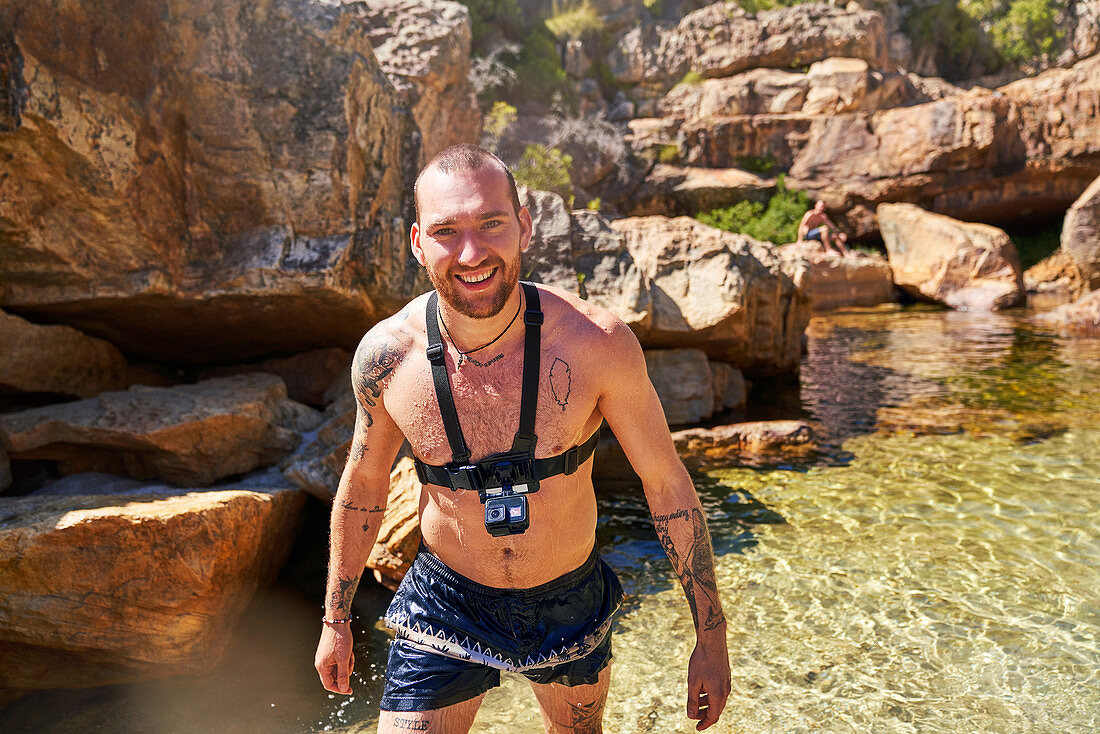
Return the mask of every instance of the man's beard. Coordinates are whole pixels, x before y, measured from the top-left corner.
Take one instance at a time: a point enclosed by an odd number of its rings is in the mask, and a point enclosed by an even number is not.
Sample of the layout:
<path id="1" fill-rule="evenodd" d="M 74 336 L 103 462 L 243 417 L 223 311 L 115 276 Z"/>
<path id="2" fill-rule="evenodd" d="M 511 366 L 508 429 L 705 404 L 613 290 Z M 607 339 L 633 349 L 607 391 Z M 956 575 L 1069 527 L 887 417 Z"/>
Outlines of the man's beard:
<path id="1" fill-rule="evenodd" d="M 476 301 L 460 290 L 461 286 L 456 284 L 453 272 L 446 272 L 440 275 L 428 268 L 429 278 L 442 300 L 459 313 L 470 318 L 483 319 L 495 316 L 503 309 L 518 283 L 521 258 L 517 257 L 510 263 L 506 263 L 502 260 L 497 261 L 496 266 L 498 270 L 493 276 L 497 283 L 497 288 L 488 304 L 481 306 L 488 294 L 484 293 L 474 294 Z"/>

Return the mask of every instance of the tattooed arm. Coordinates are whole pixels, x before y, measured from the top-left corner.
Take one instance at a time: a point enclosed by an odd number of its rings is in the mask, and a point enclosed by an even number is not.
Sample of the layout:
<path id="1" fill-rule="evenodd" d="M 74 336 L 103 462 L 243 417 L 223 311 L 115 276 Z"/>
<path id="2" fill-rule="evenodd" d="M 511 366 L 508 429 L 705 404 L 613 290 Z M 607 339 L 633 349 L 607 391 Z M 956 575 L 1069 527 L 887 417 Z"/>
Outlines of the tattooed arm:
<path id="1" fill-rule="evenodd" d="M 384 390 L 403 353 L 400 341 L 384 322 L 370 331 L 362 340 L 353 359 L 352 382 L 357 404 L 356 420 L 349 456 L 334 499 L 330 525 L 330 552 L 325 604 L 325 619 L 350 619 L 352 601 L 380 527 L 388 495 L 390 469 L 403 437 L 383 406 Z M 350 624 L 324 624 L 315 659 L 315 666 L 325 688 L 336 693 L 351 693 L 349 679 L 353 662 Z"/>
<path id="2" fill-rule="evenodd" d="M 638 341 L 622 322 L 608 331 L 610 343 L 607 349 L 599 351 L 604 362 L 604 389 L 598 406 L 642 481 L 658 537 L 683 588 L 696 629 L 697 643 L 689 661 L 687 717 L 700 720 L 696 729 L 706 729 L 717 721 L 730 692 L 730 673 L 726 640 L 726 624 L 716 583 L 710 534 L 691 479 L 676 453 L 659 400 L 647 374 L 644 357 Z"/>

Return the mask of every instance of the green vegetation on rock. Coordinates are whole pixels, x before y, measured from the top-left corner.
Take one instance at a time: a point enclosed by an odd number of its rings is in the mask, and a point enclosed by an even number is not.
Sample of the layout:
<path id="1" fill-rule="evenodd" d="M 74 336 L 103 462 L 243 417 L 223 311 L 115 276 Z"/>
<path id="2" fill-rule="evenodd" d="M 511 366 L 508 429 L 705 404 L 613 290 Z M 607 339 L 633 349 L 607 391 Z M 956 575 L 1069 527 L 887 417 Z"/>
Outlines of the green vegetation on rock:
<path id="1" fill-rule="evenodd" d="M 552 15 L 545 21 L 546 27 L 560 40 L 579 38 L 587 34 L 598 34 L 604 30 L 603 18 L 592 4 L 587 0 L 576 2 L 562 3 L 555 0 Z"/>
<path id="2" fill-rule="evenodd" d="M 785 177 L 781 174 L 777 180 L 776 191 L 766 206 L 759 201 L 745 200 L 729 207 L 698 213 L 695 218 L 701 222 L 727 231 L 743 233 L 759 240 L 780 243 L 793 242 L 797 240 L 798 223 L 811 204 L 805 192 L 789 190 L 785 184 Z"/>
<path id="3" fill-rule="evenodd" d="M 516 181 L 531 188 L 560 194 L 572 206 L 573 198 L 570 171 L 572 157 L 556 148 L 550 148 L 537 144 L 528 144 L 525 149 L 523 157 L 513 171 Z"/>

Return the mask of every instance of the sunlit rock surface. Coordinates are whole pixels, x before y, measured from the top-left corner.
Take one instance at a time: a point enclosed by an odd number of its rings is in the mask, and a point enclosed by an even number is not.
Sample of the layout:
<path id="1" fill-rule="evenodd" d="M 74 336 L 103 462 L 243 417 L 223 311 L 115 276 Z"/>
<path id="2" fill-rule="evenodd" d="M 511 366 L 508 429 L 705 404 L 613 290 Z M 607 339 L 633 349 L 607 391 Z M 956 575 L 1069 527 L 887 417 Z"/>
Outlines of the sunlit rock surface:
<path id="1" fill-rule="evenodd" d="M 0 689 L 70 688 L 102 685 L 209 670 L 224 654 L 230 635 L 258 588 L 272 579 L 290 550 L 304 498 L 302 491 L 260 483 L 255 489 L 246 479 L 230 488 L 196 492 L 158 487 L 117 495 L 39 495 L 5 500 L 0 512 L 0 597 Z"/>
<path id="2" fill-rule="evenodd" d="M 75 397 L 91 397 L 103 391 L 121 389 L 129 385 L 127 360 L 112 344 L 64 326 L 34 324 L 24 319 L 0 311 L 0 392 L 50 393 Z"/>
<path id="3" fill-rule="evenodd" d="M 259 373 L 208 380 L 197 384 L 163 388 L 136 386 L 124 391 L 102 393 L 96 398 L 9 413 L 0 416 L 0 440 L 12 458 L 55 461 L 63 472 L 103 471 L 143 478 L 158 478 L 183 486 L 205 486 L 218 479 L 274 464 L 297 447 L 302 432 L 312 429 L 320 422 L 320 413 L 288 399 L 281 378 Z"/>
<path id="4" fill-rule="evenodd" d="M 906 204 L 882 204 L 877 211 L 895 283 L 916 297 L 942 303 L 956 309 L 984 311 L 1004 308 L 1020 303 L 1024 296 L 1021 268 L 1015 246 L 1004 231 L 988 225 L 962 222 Z"/>
<path id="5" fill-rule="evenodd" d="M 367 28 L 345 4 L 278 0 L 90 2 L 62 4 L 5 0 L 0 5 L 10 29 L 5 54 L 10 101 L 0 145 L 8 174 L 0 180 L 0 208 L 6 245 L 0 259 L 0 307 L 36 321 L 66 323 L 132 353 L 169 363 L 222 363 L 333 345 L 353 346 L 365 329 L 424 286 L 407 250 L 408 196 L 419 152 L 415 123 L 375 60 Z"/>
<path id="6" fill-rule="evenodd" d="M 715 391 L 711 372 L 706 354 L 698 349 L 645 350 L 645 359 L 647 372 L 660 400 L 668 424 L 675 425 L 694 423 L 709 417 L 714 411 Z"/>
<path id="7" fill-rule="evenodd" d="M 425 163 L 439 151 L 457 143 L 476 143 L 480 134 L 481 114 L 470 79 L 471 61 L 471 30 L 469 9 L 461 3 L 444 0 L 368 0 L 364 3 L 348 4 L 345 11 L 368 28 L 368 34 L 381 68 L 403 95 L 421 133 L 421 163 Z"/>
<path id="8" fill-rule="evenodd" d="M 851 306 L 872 306 L 897 300 L 890 264 L 880 255 L 854 251 L 844 257 L 825 249 L 820 242 L 801 242 L 781 246 L 777 249 L 781 257 L 787 260 L 803 259 L 808 265 L 800 277 L 795 277 L 796 284 L 810 294 L 814 311 L 822 311 Z"/>
<path id="9" fill-rule="evenodd" d="M 1043 323 L 1051 325 L 1068 334 L 1087 335 L 1100 335 L 1100 290 L 1096 290 L 1083 296 L 1073 303 L 1062 305 L 1051 311 L 1038 315 L 1039 320 Z"/>
<path id="10" fill-rule="evenodd" d="M 288 398 L 295 401 L 322 408 L 327 403 L 326 394 L 336 380 L 348 381 L 351 367 L 351 352 L 337 347 L 330 347 L 302 353 L 288 357 L 266 360 L 256 363 L 228 366 L 206 370 L 201 373 L 200 379 L 258 372 L 273 374 L 281 378 L 286 386 Z"/>

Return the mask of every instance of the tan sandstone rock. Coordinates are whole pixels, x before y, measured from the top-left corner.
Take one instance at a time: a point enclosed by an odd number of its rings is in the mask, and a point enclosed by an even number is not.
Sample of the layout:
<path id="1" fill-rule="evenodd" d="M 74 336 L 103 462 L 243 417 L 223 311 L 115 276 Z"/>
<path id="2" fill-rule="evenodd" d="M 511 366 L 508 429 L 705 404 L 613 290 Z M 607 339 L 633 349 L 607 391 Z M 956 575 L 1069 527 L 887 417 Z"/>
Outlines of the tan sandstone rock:
<path id="1" fill-rule="evenodd" d="M 670 218 L 656 216 L 628 218 L 611 222 L 611 229 L 623 235 L 625 247 L 644 278 L 645 290 L 633 314 L 622 314 L 646 347 L 703 349 L 712 360 L 729 363 L 748 373 L 779 373 L 795 369 L 799 361 L 801 337 L 810 317 L 809 298 L 796 288 L 771 247 L 743 235 L 725 232 L 685 217 Z"/>
<path id="2" fill-rule="evenodd" d="M 815 433 L 811 425 L 803 421 L 788 420 L 784 421 L 762 421 L 733 424 L 708 428 L 692 428 L 674 432 L 673 438 L 680 456 L 712 456 L 740 453 L 748 454 L 781 452 L 785 450 L 803 450 L 814 445 Z"/>
<path id="3" fill-rule="evenodd" d="M 709 363 L 714 390 L 714 399 L 715 413 L 743 408 L 746 402 L 748 387 L 740 370 L 736 369 L 725 363 L 711 362 Z"/>
<path id="4" fill-rule="evenodd" d="M 143 478 L 159 478 L 183 486 L 205 486 L 221 478 L 273 464 L 296 448 L 300 433 L 315 428 L 320 419 L 318 412 L 287 399 L 283 381 L 274 375 L 250 374 L 167 388 L 136 386 L 124 391 L 102 393 L 96 398 L 0 415 L 0 440 L 12 458 L 56 461 L 64 472 L 103 471 Z"/>
<path id="5" fill-rule="evenodd" d="M 1045 313 L 1039 315 L 1039 320 L 1055 327 L 1064 333 L 1075 335 L 1100 336 L 1100 290 L 1094 290 L 1070 304 L 1065 304 Z"/>
<path id="6" fill-rule="evenodd" d="M 658 92 L 664 92 L 691 70 L 707 77 L 724 77 L 756 67 L 793 68 L 834 56 L 863 58 L 879 69 L 886 63 L 887 43 L 884 19 L 879 13 L 860 9 L 849 10 L 820 3 L 811 3 L 761 12 L 754 16 L 746 12 L 735 2 L 718 2 L 684 16 L 676 26 L 668 23 L 647 23 L 633 29 L 620 37 L 608 57 L 608 66 L 619 84 L 634 84 Z"/>
<path id="7" fill-rule="evenodd" d="M 0 304 L 37 321 L 61 322 L 112 342 L 128 353 L 176 363 L 225 363 L 336 345 L 352 348 L 368 325 L 391 312 L 426 283 L 415 268 L 408 267 L 408 195 L 419 154 L 415 123 L 375 60 L 368 33 L 353 4 L 258 0 L 139 0 L 125 4 L 96 0 L 78 3 L 1 0 L 0 10 L 11 26 L 9 88 L 15 100 L 9 131 L 0 133 L 5 175 L 0 178 L 0 206 L 6 253 L 0 261 Z"/>
<path id="8" fill-rule="evenodd" d="M 681 425 L 694 423 L 710 417 L 714 412 L 714 402 L 715 390 L 707 356 L 703 351 L 696 349 L 645 350 L 645 357 L 647 372 L 660 400 L 668 425 Z"/>
<path id="9" fill-rule="evenodd" d="M 961 222 L 942 215 L 931 213 L 909 204 L 883 204 L 878 207 L 877 213 L 895 282 L 900 287 L 915 296 L 944 304 L 959 310 L 995 310 L 1018 304 L 1024 297 L 1021 266 L 1013 242 L 1001 229 L 987 225 Z"/>
<path id="10" fill-rule="evenodd" d="M 787 260 L 804 259 L 808 264 L 802 280 L 795 279 L 796 284 L 811 295 L 813 310 L 822 311 L 853 306 L 869 306 L 896 301 L 896 296 L 890 264 L 882 256 L 852 251 L 846 258 L 827 250 L 819 242 L 801 242 L 781 246 L 778 250 L 780 256 Z"/>
<path id="11" fill-rule="evenodd" d="M 258 589 L 276 574 L 291 546 L 305 494 L 286 488 L 249 488 L 246 480 L 239 488 L 192 492 L 181 490 L 141 494 L 64 496 L 46 495 L 7 499 L 0 506 L 0 653 L 0 689 L 31 689 L 96 686 L 209 670 L 223 655 L 233 629 Z"/>
<path id="12" fill-rule="evenodd" d="M 404 96 L 421 132 L 421 165 L 440 151 L 457 143 L 476 143 L 480 135 L 481 114 L 470 79 L 471 61 L 471 29 L 469 12 L 464 4 L 443 0 L 368 0 L 365 4 L 350 4 L 349 12 L 360 12 L 362 21 L 369 27 L 369 36 L 381 68 Z"/>
<path id="13" fill-rule="evenodd" d="M 288 357 L 261 361 L 256 363 L 221 367 L 203 371 L 199 377 L 203 379 L 256 372 L 273 374 L 281 378 L 286 386 L 288 397 L 292 400 L 314 406 L 323 406 L 327 403 L 326 394 L 334 381 L 342 377 L 347 381 L 351 366 L 351 353 L 347 350 L 334 347 L 306 352 Z"/>
<path id="14" fill-rule="evenodd" d="M 657 164 L 646 177 L 641 186 L 633 191 L 627 200 L 618 205 L 621 211 L 628 216 L 644 216 L 657 214 L 669 216 L 687 215 L 729 206 L 746 199 L 767 201 L 775 190 L 775 181 L 738 168 L 726 169 L 715 169 Z"/>
<path id="15" fill-rule="evenodd" d="M 1061 249 L 1076 268 L 1081 286 L 1086 292 L 1100 287 L 1100 178 L 1096 178 L 1076 201 L 1066 214 L 1061 234 Z"/>
<path id="16" fill-rule="evenodd" d="M 91 397 L 103 391 L 121 389 L 129 385 L 127 361 L 113 345 L 103 340 L 90 337 L 74 329 L 64 326 L 34 324 L 20 317 L 0 312 L 0 392 L 52 393 L 76 397 Z"/>
<path id="17" fill-rule="evenodd" d="M 390 484 L 387 505 L 378 537 L 368 559 L 367 568 L 371 569 L 376 580 L 390 590 L 395 590 L 414 560 L 421 540 L 418 515 L 421 486 L 417 480 L 413 460 L 410 456 L 399 457 L 390 475 Z"/>

